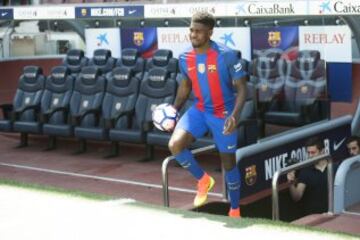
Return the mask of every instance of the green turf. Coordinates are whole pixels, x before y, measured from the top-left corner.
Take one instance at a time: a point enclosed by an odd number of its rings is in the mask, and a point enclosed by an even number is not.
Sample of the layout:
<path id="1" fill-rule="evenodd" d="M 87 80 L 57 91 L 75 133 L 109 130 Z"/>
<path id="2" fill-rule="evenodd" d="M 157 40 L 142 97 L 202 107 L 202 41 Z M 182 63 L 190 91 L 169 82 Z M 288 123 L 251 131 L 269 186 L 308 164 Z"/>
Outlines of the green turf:
<path id="1" fill-rule="evenodd" d="M 255 225 L 262 225 L 270 228 L 273 227 L 284 229 L 284 231 L 292 231 L 290 230 L 299 231 L 314 232 L 320 234 L 328 234 L 337 236 L 343 239 L 354 239 L 354 237 L 359 238 L 359 236 L 340 232 L 332 232 L 316 228 L 304 226 L 294 225 L 280 221 L 273 221 L 268 219 L 243 217 L 241 220 L 229 218 L 225 216 L 199 212 L 190 211 L 172 208 L 166 208 L 162 206 L 149 204 L 138 202 L 133 202 L 128 204 L 146 208 L 155 209 L 161 211 L 166 211 L 173 214 L 180 215 L 185 218 L 206 218 L 206 219 L 223 223 L 226 227 L 233 228 L 243 228 Z M 0 186 L 4 185 L 16 187 L 54 194 L 58 194 L 71 197 L 82 198 L 99 201 L 115 200 L 113 197 L 97 194 L 83 192 L 74 190 L 70 190 L 54 187 L 45 186 L 36 184 L 32 184 L 10 180 L 2 179 L 0 177 Z"/>
<path id="2" fill-rule="evenodd" d="M 40 185 L 39 184 L 27 183 L 11 180 L 5 179 L 1 179 L 0 177 L 0 185 L 4 185 L 13 186 L 26 189 L 31 189 L 40 191 L 47 192 L 62 194 L 71 196 L 76 197 L 85 198 L 95 200 L 112 200 L 115 198 L 113 197 L 98 194 L 79 191 L 75 190 L 71 190 L 55 187 Z"/>
<path id="3" fill-rule="evenodd" d="M 148 204 L 138 202 L 128 203 L 129 204 L 140 206 L 145 208 L 149 208 L 157 209 L 161 211 L 167 211 L 173 214 L 177 214 L 181 215 L 185 218 L 205 218 L 210 220 L 219 222 L 224 223 L 226 227 L 233 228 L 243 228 L 248 227 L 254 225 L 260 225 L 270 227 L 268 228 L 274 227 L 283 229 L 286 231 L 296 230 L 297 231 L 312 232 L 320 234 L 327 234 L 341 237 L 343 239 L 354 239 L 354 237 L 359 238 L 359 236 L 357 235 L 339 232 L 333 232 L 317 228 L 307 226 L 295 225 L 286 222 L 280 221 L 275 221 L 267 219 L 259 218 L 253 218 L 243 217 L 239 222 L 239 219 L 235 219 L 220 215 L 216 215 L 207 213 L 190 211 L 180 209 L 170 208 L 166 208 L 161 206 Z"/>

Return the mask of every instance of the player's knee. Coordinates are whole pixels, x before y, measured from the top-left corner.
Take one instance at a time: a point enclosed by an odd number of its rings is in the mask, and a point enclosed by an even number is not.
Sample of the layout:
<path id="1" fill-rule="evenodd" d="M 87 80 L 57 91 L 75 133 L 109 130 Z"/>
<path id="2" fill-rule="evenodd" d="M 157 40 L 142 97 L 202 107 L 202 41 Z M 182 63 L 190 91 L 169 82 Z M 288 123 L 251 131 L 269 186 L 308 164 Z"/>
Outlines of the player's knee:
<path id="1" fill-rule="evenodd" d="M 225 162 L 224 162 L 223 166 L 226 172 L 227 171 L 231 171 L 236 166 L 235 162 L 231 162 L 227 161 Z"/>
<path id="2" fill-rule="evenodd" d="M 184 144 L 182 139 L 175 136 L 174 136 L 169 140 L 168 147 L 169 149 L 172 154 L 175 155 L 182 151 L 184 148 Z"/>
<path id="3" fill-rule="evenodd" d="M 172 135 L 169 141 L 168 145 L 170 152 L 171 150 L 172 155 L 175 155 L 179 153 L 185 149 L 190 145 L 193 140 L 193 138 L 190 134 L 185 131 L 180 129 L 181 130 L 176 130 Z"/>
<path id="4" fill-rule="evenodd" d="M 222 156 L 222 161 L 223 167 L 225 171 L 231 171 L 236 165 L 236 161 L 234 156 L 230 156 L 226 157 Z"/>

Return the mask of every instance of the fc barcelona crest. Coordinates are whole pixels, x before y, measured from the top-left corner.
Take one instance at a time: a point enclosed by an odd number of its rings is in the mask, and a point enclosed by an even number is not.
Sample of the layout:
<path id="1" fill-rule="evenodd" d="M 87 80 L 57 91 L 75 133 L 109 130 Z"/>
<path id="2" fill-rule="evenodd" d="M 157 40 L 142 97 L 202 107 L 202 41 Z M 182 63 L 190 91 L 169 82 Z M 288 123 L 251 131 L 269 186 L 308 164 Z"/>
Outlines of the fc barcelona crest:
<path id="1" fill-rule="evenodd" d="M 257 175 L 256 169 L 256 165 L 252 165 L 248 167 L 246 167 L 245 172 L 245 181 L 248 186 L 251 186 L 255 184 L 256 183 Z"/>
<path id="2" fill-rule="evenodd" d="M 301 85 L 300 91 L 301 89 L 301 93 L 306 94 L 307 94 L 309 89 L 308 90 L 308 86 L 304 85 L 302 87 Z"/>
<path id="3" fill-rule="evenodd" d="M 115 108 L 118 112 L 120 110 L 122 105 L 121 102 L 117 102 L 115 105 Z"/>
<path id="4" fill-rule="evenodd" d="M 82 8 L 81 10 L 81 14 L 83 17 L 87 16 L 87 9 L 86 8 Z"/>
<path id="5" fill-rule="evenodd" d="M 268 85 L 264 83 L 263 85 L 262 83 L 260 88 L 262 92 L 266 92 L 268 89 Z"/>
<path id="6" fill-rule="evenodd" d="M 133 41 L 135 45 L 140 46 L 143 44 L 144 40 L 144 33 L 142 32 L 134 32 L 133 35 Z"/>
<path id="7" fill-rule="evenodd" d="M 58 98 L 54 98 L 53 101 L 53 105 L 56 106 L 58 105 L 59 101 L 59 99 Z"/>
<path id="8" fill-rule="evenodd" d="M 200 63 L 199 65 L 198 63 L 198 72 L 201 73 L 205 73 L 206 68 L 204 63 Z"/>
<path id="9" fill-rule="evenodd" d="M 208 71 L 212 73 L 212 72 L 216 72 L 217 69 L 215 64 L 212 64 L 208 65 Z"/>
<path id="10" fill-rule="evenodd" d="M 31 100 L 30 97 L 26 97 L 25 100 L 25 104 L 29 104 Z"/>
<path id="11" fill-rule="evenodd" d="M 269 32 L 268 35 L 268 42 L 271 47 L 278 47 L 280 45 L 281 41 L 281 32 L 277 31 L 275 32 Z"/>

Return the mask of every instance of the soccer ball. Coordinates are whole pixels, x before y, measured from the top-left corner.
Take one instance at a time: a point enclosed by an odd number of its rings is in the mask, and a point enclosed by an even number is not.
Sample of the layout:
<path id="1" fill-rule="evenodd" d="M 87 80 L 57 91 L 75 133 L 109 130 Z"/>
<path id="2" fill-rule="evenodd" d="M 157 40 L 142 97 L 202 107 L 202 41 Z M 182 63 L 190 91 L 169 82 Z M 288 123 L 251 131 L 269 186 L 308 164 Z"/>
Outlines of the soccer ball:
<path id="1" fill-rule="evenodd" d="M 152 118 L 154 126 L 158 129 L 162 131 L 170 131 L 174 128 L 176 124 L 179 119 L 179 114 L 177 110 L 171 105 L 167 103 L 163 103 L 155 107 L 155 108 L 152 113 Z"/>

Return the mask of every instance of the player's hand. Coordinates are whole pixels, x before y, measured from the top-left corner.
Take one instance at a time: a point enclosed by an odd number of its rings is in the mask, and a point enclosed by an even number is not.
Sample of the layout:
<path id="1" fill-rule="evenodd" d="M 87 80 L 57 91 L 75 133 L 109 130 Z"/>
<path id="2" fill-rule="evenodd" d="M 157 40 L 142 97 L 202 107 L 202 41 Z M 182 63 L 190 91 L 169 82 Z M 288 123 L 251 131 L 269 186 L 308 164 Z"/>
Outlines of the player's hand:
<path id="1" fill-rule="evenodd" d="M 175 129 L 176 125 L 176 124 L 170 128 L 166 130 L 166 132 L 171 133 L 173 133 Z"/>
<path id="2" fill-rule="evenodd" d="M 175 105 L 170 105 L 174 108 L 174 110 L 175 108 L 178 113 L 178 118 L 174 124 L 175 125 L 171 126 L 172 127 L 168 129 L 167 132 L 172 133 L 173 133 L 179 120 L 180 116 L 179 112 L 179 108 L 175 107 Z"/>
<path id="3" fill-rule="evenodd" d="M 223 134 L 226 135 L 231 134 L 236 128 L 236 122 L 237 124 L 236 118 L 232 115 L 230 115 L 225 121 L 224 127 L 223 130 Z"/>
<path id="4" fill-rule="evenodd" d="M 296 181 L 295 172 L 296 171 L 292 171 L 288 173 L 287 174 L 287 179 L 289 183 L 294 183 Z"/>

